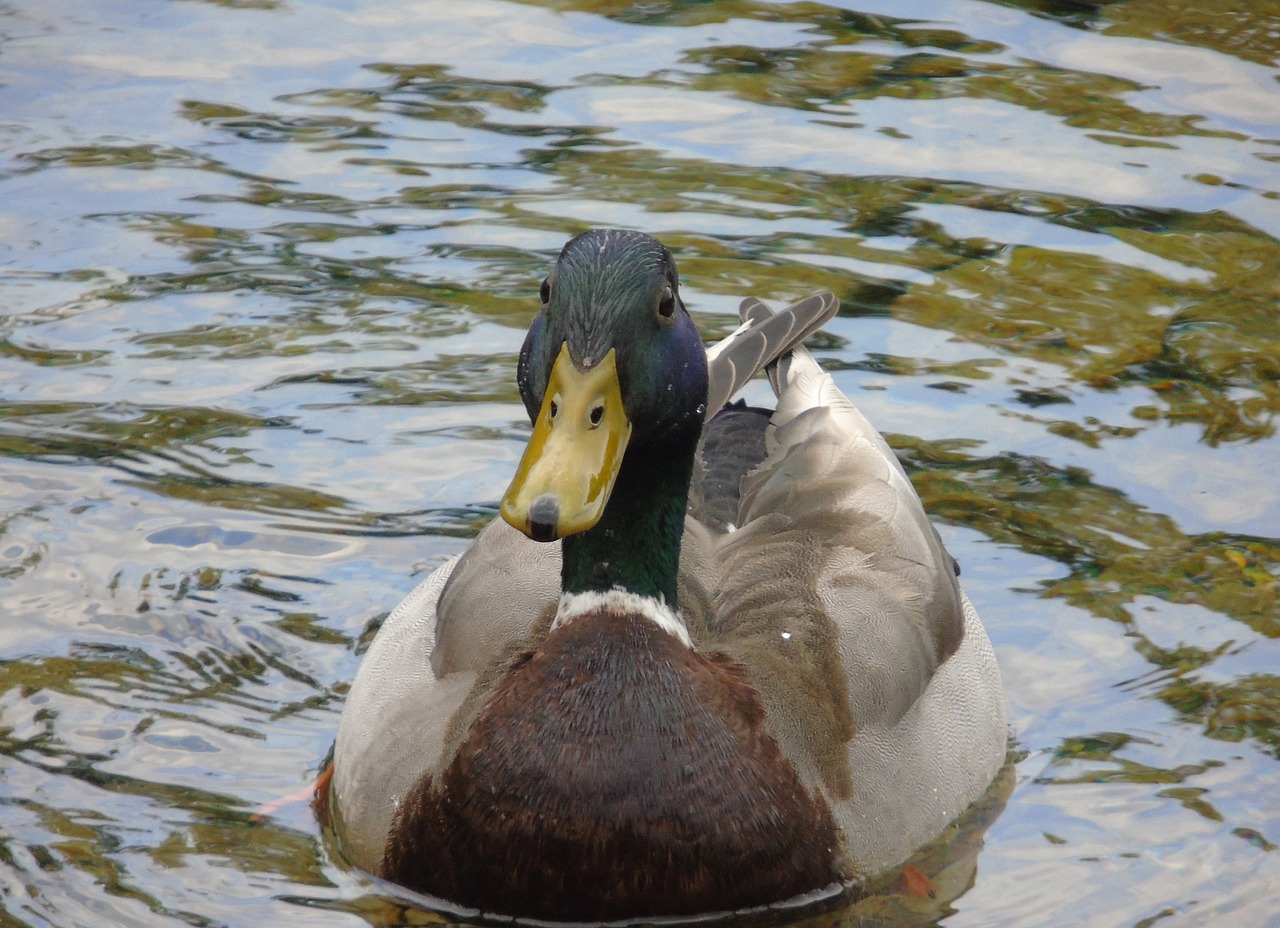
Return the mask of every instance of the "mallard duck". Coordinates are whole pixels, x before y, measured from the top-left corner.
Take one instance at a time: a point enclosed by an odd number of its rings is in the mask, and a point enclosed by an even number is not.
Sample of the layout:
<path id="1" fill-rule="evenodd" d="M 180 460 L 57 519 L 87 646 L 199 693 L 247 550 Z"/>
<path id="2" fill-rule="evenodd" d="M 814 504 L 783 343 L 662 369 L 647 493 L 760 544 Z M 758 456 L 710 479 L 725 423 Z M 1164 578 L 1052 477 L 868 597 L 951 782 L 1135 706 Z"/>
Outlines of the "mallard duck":
<path id="1" fill-rule="evenodd" d="M 673 255 L 654 238 L 634 232 L 596 229 L 568 242 L 541 288 L 541 307 L 520 353 L 517 381 L 534 430 L 500 513 L 462 556 L 439 567 L 392 612 L 365 654 L 339 722 L 329 806 L 339 848 L 352 864 L 405 887 L 482 912 L 552 920 L 597 921 L 741 910 L 843 887 L 904 860 L 982 794 L 1006 757 L 1005 711 L 999 672 L 979 617 L 957 583 L 957 572 L 894 453 L 799 342 L 834 313 L 836 298 L 822 293 L 776 315 L 748 299 L 743 327 L 708 353 L 682 301 Z M 724 403 L 765 365 L 778 395 L 774 412 Z"/>

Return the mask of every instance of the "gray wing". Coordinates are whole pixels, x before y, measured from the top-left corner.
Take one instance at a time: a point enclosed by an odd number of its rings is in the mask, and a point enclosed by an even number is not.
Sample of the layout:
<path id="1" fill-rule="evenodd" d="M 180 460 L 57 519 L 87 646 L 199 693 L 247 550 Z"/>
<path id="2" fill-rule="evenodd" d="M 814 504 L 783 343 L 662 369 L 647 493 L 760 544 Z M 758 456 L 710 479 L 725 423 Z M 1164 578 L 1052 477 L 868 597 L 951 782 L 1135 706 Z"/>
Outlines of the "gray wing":
<path id="1" fill-rule="evenodd" d="M 893 864 L 937 832 L 981 793 L 1003 760 L 1006 736 L 1001 681 L 983 628 L 956 581 L 952 563 L 900 464 L 877 432 L 801 346 L 778 363 L 779 403 L 767 431 L 765 461 L 744 479 L 737 531 L 723 536 L 720 549 L 721 577 L 711 642 L 742 663 L 761 694 L 775 736 L 803 776 L 824 791 L 849 843 L 846 852 L 859 869 L 870 873 Z"/>

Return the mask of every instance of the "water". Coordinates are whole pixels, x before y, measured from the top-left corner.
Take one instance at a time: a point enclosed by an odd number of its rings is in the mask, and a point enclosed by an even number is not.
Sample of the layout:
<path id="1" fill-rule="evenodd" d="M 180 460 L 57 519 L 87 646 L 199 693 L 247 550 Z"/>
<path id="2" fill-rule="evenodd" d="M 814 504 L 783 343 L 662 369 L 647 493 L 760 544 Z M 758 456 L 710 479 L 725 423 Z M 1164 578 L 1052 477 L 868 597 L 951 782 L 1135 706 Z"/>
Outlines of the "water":
<path id="1" fill-rule="evenodd" d="M 766 3 L 230 0 L 151 2 L 0 1 L 0 925 L 381 925 L 429 917 L 334 862 L 303 802 L 254 819 L 260 807 L 307 786 L 325 752 L 371 625 L 491 516 L 527 433 L 512 366 L 549 260 L 571 234 L 597 224 L 658 233 L 679 257 L 685 297 L 710 338 L 727 330 L 743 294 L 784 301 L 826 286 L 842 297 L 842 313 L 816 342 L 821 358 L 907 461 L 985 619 L 1005 673 L 1014 745 L 1006 789 L 916 862 L 933 881 L 935 900 L 895 874 L 843 924 L 1052 925 L 1280 925 L 1280 606 L 1280 486 L 1276 480 L 1280 402 L 1280 7 L 1157 3 Z"/>

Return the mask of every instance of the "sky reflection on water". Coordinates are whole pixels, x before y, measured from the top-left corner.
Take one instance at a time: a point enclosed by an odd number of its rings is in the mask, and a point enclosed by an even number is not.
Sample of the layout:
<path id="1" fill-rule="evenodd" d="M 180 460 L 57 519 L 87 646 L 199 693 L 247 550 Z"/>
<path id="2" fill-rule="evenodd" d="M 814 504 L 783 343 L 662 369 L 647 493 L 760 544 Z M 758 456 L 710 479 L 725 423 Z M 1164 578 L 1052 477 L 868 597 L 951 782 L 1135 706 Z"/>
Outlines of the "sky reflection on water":
<path id="1" fill-rule="evenodd" d="M 489 519 L 528 434 L 512 368 L 544 269 L 565 239 L 589 225 L 626 225 L 661 235 L 679 257 L 685 295 L 706 333 L 723 335 L 745 293 L 783 301 L 826 286 L 842 297 L 841 314 L 814 343 L 842 386 L 902 453 L 983 614 L 1005 673 L 1016 762 L 1012 796 L 921 858 L 941 898 L 917 900 L 895 884 L 848 920 L 985 925 L 1273 924 L 1280 877 L 1275 789 L 1280 753 L 1280 496 L 1274 476 L 1280 403 L 1279 13 L 1131 0 L 1089 7 L 1045 2 L 822 3 L 385 2 L 53 3 L 0 5 L 0 500 L 0 917 L 19 925 L 390 924 L 419 917 L 332 860 L 304 803 L 255 823 L 255 809 L 308 783 L 329 744 L 370 623 Z"/>

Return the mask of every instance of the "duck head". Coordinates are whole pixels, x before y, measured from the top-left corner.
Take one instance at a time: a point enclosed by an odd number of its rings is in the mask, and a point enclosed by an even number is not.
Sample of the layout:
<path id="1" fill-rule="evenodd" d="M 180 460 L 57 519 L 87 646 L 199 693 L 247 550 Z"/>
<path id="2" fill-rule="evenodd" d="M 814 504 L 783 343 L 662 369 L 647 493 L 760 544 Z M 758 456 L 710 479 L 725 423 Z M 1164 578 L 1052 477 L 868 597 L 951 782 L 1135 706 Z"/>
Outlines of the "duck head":
<path id="1" fill-rule="evenodd" d="M 707 392 L 707 361 L 700 337 L 680 297 L 676 263 L 667 248 L 648 235 L 620 230 L 591 230 L 568 241 L 541 289 L 542 310 L 531 325 L 519 358 L 518 379 L 522 397 L 533 424 L 533 435 L 500 508 L 505 521 L 534 540 L 549 541 L 589 530 L 601 520 L 625 462 L 647 461 L 652 467 L 678 466 L 686 456 L 690 465 L 703 422 Z"/>

